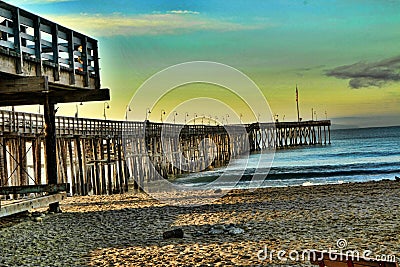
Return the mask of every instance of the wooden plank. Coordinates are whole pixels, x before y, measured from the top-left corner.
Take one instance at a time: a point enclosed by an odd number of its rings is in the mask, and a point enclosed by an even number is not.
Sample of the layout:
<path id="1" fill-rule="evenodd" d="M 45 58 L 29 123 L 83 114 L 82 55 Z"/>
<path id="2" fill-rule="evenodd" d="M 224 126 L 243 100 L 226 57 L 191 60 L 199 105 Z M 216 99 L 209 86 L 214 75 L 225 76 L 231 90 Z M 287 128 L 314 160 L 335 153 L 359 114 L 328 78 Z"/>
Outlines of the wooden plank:
<path id="1" fill-rule="evenodd" d="M 56 132 L 55 117 L 55 113 L 54 104 L 50 102 L 47 96 L 44 105 L 44 112 L 45 126 L 44 130 L 45 136 L 45 149 L 46 167 L 46 171 L 48 184 L 54 185 L 58 183 L 57 160 L 56 141 Z M 52 203 L 49 207 L 50 211 L 55 212 L 59 212 L 59 203 Z"/>
<path id="2" fill-rule="evenodd" d="M 59 62 L 60 64 L 64 64 L 68 66 L 69 68 L 70 63 L 69 59 L 63 58 L 59 58 Z"/>
<path id="3" fill-rule="evenodd" d="M 111 142 L 110 138 L 107 138 L 106 140 L 107 158 L 107 171 L 108 189 L 108 194 L 111 195 L 113 194 L 113 190 L 111 170 Z"/>
<path id="4" fill-rule="evenodd" d="M 100 101 L 106 101 L 110 99 L 110 93 L 109 89 L 102 89 L 100 90 L 88 90 L 66 91 L 51 91 L 47 94 L 42 92 L 37 93 L 35 92 L 30 92 L 28 93 L 24 92 L 13 94 L 2 94 L 0 91 L 0 106 L 32 105 L 39 104 L 43 104 L 46 95 L 48 95 L 51 102 L 54 103 L 70 103 L 77 102 Z"/>
<path id="5" fill-rule="evenodd" d="M 73 44 L 74 36 L 74 32 L 72 31 L 70 31 L 68 37 L 68 50 L 70 65 L 70 69 L 71 67 L 73 71 L 70 74 L 70 85 L 74 85 L 76 81 L 75 76 L 74 63 L 74 42 Z"/>
<path id="6" fill-rule="evenodd" d="M 69 44 L 59 44 L 58 48 L 60 52 L 64 52 L 68 53 L 69 52 L 68 45 Z"/>
<path id="7" fill-rule="evenodd" d="M 55 194 L 32 199 L 25 200 L 10 204 L 2 206 L 0 209 L 0 217 L 10 216 L 11 215 L 31 210 L 32 209 L 44 207 L 61 201 L 66 198 L 66 193 L 57 193 L 59 194 Z"/>
<path id="8" fill-rule="evenodd" d="M 100 73 L 99 58 L 98 49 L 98 45 L 97 41 L 93 41 L 94 44 L 92 45 L 95 46 L 91 49 L 93 49 L 94 63 L 94 70 L 96 78 L 95 89 L 99 89 L 101 88 Z M 88 45 L 88 47 L 90 43 L 91 44 L 90 42 Z"/>
<path id="9" fill-rule="evenodd" d="M 82 55 L 81 59 L 83 60 L 83 64 L 84 80 L 84 87 L 88 87 L 89 85 L 89 80 L 88 63 L 88 52 L 87 41 L 87 37 L 84 37 L 83 43 L 82 46 Z"/>
<path id="10" fill-rule="evenodd" d="M 40 17 L 37 17 L 35 21 L 34 31 L 35 39 L 35 56 L 38 61 L 38 63 L 36 67 L 36 76 L 42 76 L 43 74 L 42 55 L 41 57 L 42 51 L 42 44 L 40 27 L 41 21 Z"/>
<path id="11" fill-rule="evenodd" d="M 7 164 L 7 139 L 2 137 L 1 138 L 0 142 L 1 142 L 0 150 L 1 158 L 0 156 L 1 163 L 0 163 L 2 167 L 1 169 L 0 178 L 0 186 L 4 186 L 7 182 L 8 175 Z"/>
<path id="12" fill-rule="evenodd" d="M 44 51 L 46 52 L 50 52 L 54 51 L 52 49 L 53 45 L 52 42 L 42 39 L 41 41 L 43 46 L 46 48 L 50 48 L 51 49 Z"/>
<path id="13" fill-rule="evenodd" d="M 22 32 L 20 34 L 21 38 L 24 38 L 25 39 L 33 42 L 35 39 L 35 37 L 29 34 Z"/>
<path id="14" fill-rule="evenodd" d="M 68 38 L 68 34 L 66 32 L 70 30 L 66 29 L 60 25 L 59 26 L 59 32 L 58 34 L 59 38 L 64 39 L 62 40 L 67 40 Z"/>
<path id="15" fill-rule="evenodd" d="M 12 14 L 10 10 L 4 8 L 5 6 L 3 5 L 7 5 L 5 3 L 1 3 L 0 10 L 0 16 L 4 17 L 8 19 L 12 19 Z"/>
<path id="16" fill-rule="evenodd" d="M 93 145 L 93 157 L 95 162 L 94 166 L 95 170 L 95 193 L 96 195 L 100 195 L 101 193 L 101 182 L 100 178 L 99 159 L 98 147 L 99 143 L 99 139 L 95 138 L 91 141 L 93 142 L 92 147 Z"/>
<path id="17" fill-rule="evenodd" d="M 61 153 L 61 160 L 60 162 L 61 166 L 60 166 L 62 173 L 62 182 L 66 182 L 68 181 L 68 177 L 67 158 L 67 145 L 65 140 L 60 138 L 59 141 L 59 153 Z"/>
<path id="18" fill-rule="evenodd" d="M 101 193 L 103 194 L 107 194 L 107 186 L 105 170 L 104 164 L 102 164 L 100 165 L 101 169 L 101 179 L 102 189 Z M 104 143 L 104 139 L 102 137 L 100 140 L 100 160 L 103 162 L 105 162 Z"/>
<path id="19" fill-rule="evenodd" d="M 19 194 L 40 193 L 46 192 L 49 193 L 55 193 L 63 191 L 67 191 L 68 192 L 70 187 L 69 183 L 60 183 L 62 184 L 58 184 L 36 185 L 30 185 L 14 186 L 10 186 L 0 187 L 0 195 Z"/>
<path id="20" fill-rule="evenodd" d="M 20 136 L 18 138 L 18 161 L 19 167 L 18 171 L 19 175 L 18 174 L 19 180 L 19 185 L 26 185 L 28 184 L 27 167 L 26 147 L 26 140 Z"/>
<path id="21" fill-rule="evenodd" d="M 46 54 L 43 48 L 43 53 L 41 55 L 42 59 L 46 59 L 52 61 L 53 61 L 53 57 L 54 59 L 53 55 Z"/>
<path id="22" fill-rule="evenodd" d="M 41 92 L 48 88 L 48 81 L 47 77 L 27 77 L 14 79 L 12 80 L 0 79 L 0 95 L 3 93 L 18 93 L 37 92 Z"/>
<path id="23" fill-rule="evenodd" d="M 16 73 L 18 74 L 22 74 L 23 72 L 23 59 L 21 47 L 22 45 L 20 33 L 20 19 L 19 8 L 15 8 L 13 11 L 13 22 L 14 40 L 14 44 L 15 50 L 18 55 L 18 59 L 16 61 Z"/>
<path id="24" fill-rule="evenodd" d="M 48 23 L 48 21 L 42 18 L 41 17 L 42 22 L 40 26 L 40 30 L 46 33 L 51 34 L 51 27 Z"/>
<path id="25" fill-rule="evenodd" d="M 72 190 L 72 194 L 75 195 L 77 191 L 76 188 L 76 179 L 75 166 L 73 150 L 72 145 L 73 142 L 72 139 L 69 139 L 68 142 L 68 148 L 70 163 L 71 176 Z"/>
<path id="26" fill-rule="evenodd" d="M 86 194 L 85 192 L 84 177 L 83 160 L 84 160 L 82 157 L 81 138 L 80 137 L 76 137 L 76 143 L 75 141 L 76 146 L 76 150 L 79 170 L 78 186 L 79 186 L 78 188 L 81 195 L 85 195 Z"/>
<path id="27" fill-rule="evenodd" d="M 30 18 L 29 18 L 24 14 L 22 13 L 27 13 L 27 12 L 23 10 L 19 11 L 21 12 L 20 23 L 33 28 L 34 26 L 33 20 Z"/>
<path id="28" fill-rule="evenodd" d="M 14 49 L 14 44 L 12 42 L 8 41 L 0 40 L 0 46 L 5 47 L 9 49 Z"/>
<path id="29" fill-rule="evenodd" d="M 53 63 L 55 64 L 54 73 L 54 79 L 55 81 L 59 81 L 60 79 L 60 73 L 59 58 L 58 31 L 58 26 L 57 24 L 53 24 L 52 27 L 52 41 Z"/>
<path id="30" fill-rule="evenodd" d="M 120 193 L 124 193 L 125 185 L 125 181 L 123 169 L 122 158 L 122 137 L 118 137 L 115 139 L 117 148 L 118 164 L 118 169 L 119 179 Z"/>
<path id="31" fill-rule="evenodd" d="M 14 33 L 13 29 L 8 26 L 5 26 L 0 24 L 0 31 L 4 33 L 13 34 L 14 34 Z"/>

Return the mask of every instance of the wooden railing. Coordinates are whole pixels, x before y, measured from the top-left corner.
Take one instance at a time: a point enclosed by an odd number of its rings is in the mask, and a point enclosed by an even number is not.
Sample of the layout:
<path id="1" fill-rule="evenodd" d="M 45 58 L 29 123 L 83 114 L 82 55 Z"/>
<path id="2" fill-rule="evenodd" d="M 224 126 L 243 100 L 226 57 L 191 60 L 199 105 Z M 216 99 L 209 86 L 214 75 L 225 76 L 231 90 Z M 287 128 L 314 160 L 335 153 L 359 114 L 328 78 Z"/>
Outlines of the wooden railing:
<path id="1" fill-rule="evenodd" d="M 100 87 L 98 47 L 97 40 L 91 38 L 19 8 L 0 1 L 0 52 L 16 58 L 15 74 L 22 74 L 27 71 L 24 68 L 24 64 L 28 62 L 36 66 L 36 76 L 43 76 L 49 68 L 53 70 L 54 81 L 60 81 L 60 71 L 69 72 L 69 84 L 73 86 L 76 82 L 76 75 L 83 76 L 83 87 L 87 87 L 90 85 L 89 78 L 95 78 L 95 83 L 94 88 L 99 89 Z"/>
<path id="2" fill-rule="evenodd" d="M 56 133 L 60 136 L 70 135 L 93 136 L 114 136 L 127 135 L 144 136 L 145 131 L 147 135 L 157 136 L 162 134 L 170 136 L 179 133 L 182 135 L 204 135 L 214 133 L 226 133 L 225 128 L 221 126 L 193 125 L 166 124 L 147 122 L 118 121 L 57 116 L 56 117 Z M 44 133 L 44 116 L 40 114 L 36 114 L 20 112 L 16 112 L 5 110 L 0 110 L 0 133 L 10 133 L 32 135 L 40 134 Z M 225 126 L 233 130 L 240 126 L 229 125 Z"/>
<path id="3" fill-rule="evenodd" d="M 144 134 L 152 136 L 167 135 L 175 135 L 178 133 L 181 135 L 201 135 L 231 132 L 239 132 L 243 131 L 243 126 L 239 125 L 212 126 L 206 125 L 194 125 L 166 124 L 146 122 L 118 121 L 56 116 L 56 133 L 61 136 L 70 135 L 93 136 L 114 136 L 127 135 L 144 136 Z M 43 115 L 29 113 L 0 110 L 0 133 L 31 134 L 42 134 L 44 131 L 44 119 Z M 256 123 L 245 125 L 247 132 L 256 131 L 263 129 L 281 129 L 297 127 L 310 127 L 329 126 L 332 124 L 328 119 L 323 121 L 286 122 L 282 123 Z"/>

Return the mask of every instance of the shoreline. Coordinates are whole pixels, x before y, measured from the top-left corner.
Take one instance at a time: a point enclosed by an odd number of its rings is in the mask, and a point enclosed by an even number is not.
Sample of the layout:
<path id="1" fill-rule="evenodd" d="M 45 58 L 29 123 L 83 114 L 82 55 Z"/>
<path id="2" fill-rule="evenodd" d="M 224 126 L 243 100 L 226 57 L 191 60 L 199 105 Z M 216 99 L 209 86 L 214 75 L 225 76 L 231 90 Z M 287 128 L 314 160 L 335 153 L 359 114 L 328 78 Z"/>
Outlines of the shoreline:
<path id="1" fill-rule="evenodd" d="M 0 265 L 15 266 L 63 266 L 255 266 L 270 265 L 311 266 L 309 262 L 281 262 L 277 258 L 262 260 L 258 259 L 257 253 L 265 248 L 270 250 L 300 251 L 311 249 L 323 250 L 336 247 L 337 240 L 344 239 L 349 243 L 347 249 L 358 250 L 370 249 L 374 255 L 394 255 L 400 258 L 400 207 L 400 182 L 392 181 L 310 186 L 299 186 L 264 188 L 249 190 L 235 189 L 211 204 L 194 207 L 181 207 L 169 206 L 150 198 L 144 193 L 103 196 L 70 197 L 60 203 L 63 214 L 47 214 L 40 223 L 29 220 L 0 229 L 0 245 L 3 249 Z M 162 239 L 163 232 L 181 227 L 184 233 L 184 239 Z M 243 229 L 235 234 L 227 230 L 232 228 Z"/>

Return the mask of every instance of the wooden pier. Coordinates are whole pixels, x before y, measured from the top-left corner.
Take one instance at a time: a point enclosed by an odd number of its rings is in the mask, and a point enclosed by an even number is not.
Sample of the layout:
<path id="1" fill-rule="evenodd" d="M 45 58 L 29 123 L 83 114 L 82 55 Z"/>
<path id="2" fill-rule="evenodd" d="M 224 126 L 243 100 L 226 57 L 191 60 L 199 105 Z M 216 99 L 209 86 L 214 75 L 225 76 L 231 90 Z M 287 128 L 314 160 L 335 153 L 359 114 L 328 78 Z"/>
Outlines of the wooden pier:
<path id="1" fill-rule="evenodd" d="M 234 125 L 219 126 L 163 124 L 159 123 L 100 120 L 55 116 L 57 160 L 57 184 L 69 183 L 70 187 L 68 192 L 72 195 L 103 194 L 110 194 L 127 192 L 129 183 L 138 188 L 155 179 L 157 175 L 166 178 L 191 172 L 197 172 L 226 165 L 231 159 L 246 153 L 261 150 L 302 146 L 323 145 L 330 143 L 330 121 L 319 121 L 263 124 L 257 123 L 242 126 Z M 45 153 L 44 131 L 45 121 L 43 115 L 7 111 L 1 110 L 0 115 L 0 179 L 1 187 L 50 184 L 45 169 L 46 162 L 43 157 Z M 18 198 L 18 195 L 8 194 L 7 198 Z"/>
<path id="2" fill-rule="evenodd" d="M 95 39 L 4 2 L 0 1 L 0 106 L 32 105 L 37 104 L 44 106 L 44 115 L 0 110 L 0 199 L 9 201 L 23 198 L 27 200 L 1 207 L 0 217 L 23 211 L 30 208 L 49 204 L 50 211 L 58 212 L 58 202 L 66 195 L 110 194 L 127 192 L 131 183 L 137 189 L 158 178 L 162 178 L 210 169 L 227 164 L 230 160 L 243 154 L 261 150 L 330 143 L 330 121 L 293 122 L 289 123 L 256 123 L 248 125 L 227 125 L 223 126 L 162 124 L 158 123 L 99 120 L 56 116 L 55 104 L 60 103 L 110 100 L 109 89 L 101 89 L 98 44 Z"/>
<path id="3" fill-rule="evenodd" d="M 96 40 L 92 38 L 7 3 L 0 1 L 0 106 L 10 106 L 39 104 L 44 106 L 44 115 L 39 123 L 39 118 L 32 118 L 28 119 L 15 114 L 2 117 L 2 131 L 1 140 L 3 153 L 1 157 L 2 165 L 1 169 L 2 175 L 1 192 L 7 192 L 5 186 L 14 185 L 14 192 L 26 193 L 31 191 L 34 195 L 38 187 L 28 187 L 32 183 L 38 185 L 42 184 L 42 163 L 45 163 L 46 184 L 55 186 L 64 179 L 66 173 L 58 173 L 57 164 L 64 159 L 58 158 L 57 151 L 60 146 L 64 149 L 62 141 L 56 138 L 55 112 L 55 104 L 61 103 L 110 100 L 110 93 L 108 89 L 101 89 L 98 44 Z M 48 200 L 51 211 L 58 212 L 58 198 L 54 197 L 57 192 L 50 192 L 42 191 L 48 195 L 42 198 L 38 203 L 44 203 Z M 34 169 L 34 177 L 26 171 L 27 161 L 26 150 L 41 154 L 34 154 L 35 161 L 30 164 Z M 26 204 L 22 203 L 13 207 L 12 212 L 24 211 Z M 25 185 L 29 188 L 16 188 Z M 32 144 L 29 150 L 27 144 Z M 40 124 L 40 133 L 37 130 Z M 42 190 L 47 190 L 45 186 Z"/>
<path id="4" fill-rule="evenodd" d="M 331 144 L 331 135 L 330 128 L 331 124 L 330 120 L 325 120 L 321 121 L 288 122 L 264 123 L 257 123 L 248 126 L 248 129 L 251 147 L 251 151 L 263 150 L 273 148 L 281 149 L 306 145 L 322 145 Z"/>

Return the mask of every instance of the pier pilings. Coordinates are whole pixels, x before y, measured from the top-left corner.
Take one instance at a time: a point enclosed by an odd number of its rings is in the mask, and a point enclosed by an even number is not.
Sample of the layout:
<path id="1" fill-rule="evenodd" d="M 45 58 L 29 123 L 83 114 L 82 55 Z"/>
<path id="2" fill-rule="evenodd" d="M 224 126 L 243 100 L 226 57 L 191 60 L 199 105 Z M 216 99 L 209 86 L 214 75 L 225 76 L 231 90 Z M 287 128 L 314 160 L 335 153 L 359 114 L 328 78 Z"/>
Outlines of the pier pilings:
<path id="1" fill-rule="evenodd" d="M 280 149 L 303 146 L 325 145 L 330 144 L 330 121 L 287 122 L 277 123 L 255 123 L 247 125 L 227 125 L 223 126 L 167 124 L 165 123 L 118 121 L 87 119 L 56 116 L 54 121 L 56 136 L 55 142 L 56 156 L 53 162 L 46 162 L 45 119 L 42 115 L 0 110 L 0 187 L 70 183 L 69 195 L 108 194 L 125 193 L 131 185 L 133 189 L 142 188 L 148 182 L 160 177 L 165 179 L 187 173 L 209 170 L 226 165 L 230 160 L 243 154 L 261 150 Z M 57 181 L 52 181 L 45 170 L 49 167 L 55 167 Z M 7 195 L 2 198 L 11 199 L 23 197 L 23 195 Z"/>

